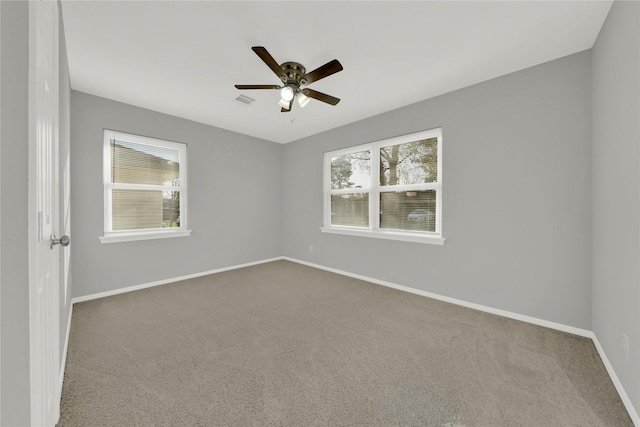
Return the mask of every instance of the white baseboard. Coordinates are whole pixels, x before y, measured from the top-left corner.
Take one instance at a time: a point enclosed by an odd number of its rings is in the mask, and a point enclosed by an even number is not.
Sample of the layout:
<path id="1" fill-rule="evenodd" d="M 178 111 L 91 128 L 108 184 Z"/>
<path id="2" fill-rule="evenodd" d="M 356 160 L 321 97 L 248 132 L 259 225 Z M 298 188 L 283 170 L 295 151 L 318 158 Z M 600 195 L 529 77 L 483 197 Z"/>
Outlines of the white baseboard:
<path id="1" fill-rule="evenodd" d="M 524 315 L 457 299 L 389 282 L 320 265 L 288 257 L 283 257 L 283 259 L 316 268 L 332 272 L 361 280 L 403 291 L 450 303 L 461 306 L 525 322 L 558 330 L 580 336 L 591 338 L 593 335 L 592 331 L 587 330 Z"/>
<path id="2" fill-rule="evenodd" d="M 604 350 L 596 336 L 592 331 L 592 340 L 614 385 L 620 396 L 635 426 L 640 427 L 640 416 L 634 407 L 622 384 L 617 375 Z"/>
<path id="3" fill-rule="evenodd" d="M 623 403 L 636 427 L 640 427 L 640 418 L 638 414 L 626 392 L 593 331 L 577 328 L 570 326 L 499 309 L 494 308 L 436 294 L 425 291 L 380 280 L 373 278 L 344 271 L 309 262 L 287 257 L 283 257 L 282 259 L 320 269 L 380 285 L 442 301 L 477 310 L 482 311 L 548 328 L 557 330 L 588 338 L 592 340 Z"/>
<path id="4" fill-rule="evenodd" d="M 72 304 L 110 296 L 135 291 L 148 288 L 172 283 L 180 281 L 199 277 L 231 270 L 242 268 L 265 263 L 281 260 L 284 258 L 282 257 L 275 257 L 277 258 L 266 259 L 253 262 L 236 265 L 182 276 L 170 278 L 138 285 L 123 288 L 114 290 L 97 293 L 79 297 L 72 298 Z"/>

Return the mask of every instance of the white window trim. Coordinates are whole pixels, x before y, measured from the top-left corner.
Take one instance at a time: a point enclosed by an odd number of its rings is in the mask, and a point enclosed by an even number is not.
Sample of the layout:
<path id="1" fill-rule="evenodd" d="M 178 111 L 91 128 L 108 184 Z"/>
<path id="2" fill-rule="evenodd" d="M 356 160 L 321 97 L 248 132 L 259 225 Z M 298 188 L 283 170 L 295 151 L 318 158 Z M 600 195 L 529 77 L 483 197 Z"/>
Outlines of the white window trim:
<path id="1" fill-rule="evenodd" d="M 319 229 L 325 233 L 395 240 L 438 245 L 444 245 L 445 239 L 442 234 L 442 128 L 437 128 L 424 131 L 324 153 L 324 162 L 323 186 L 324 190 L 324 226 Z M 379 186 L 379 149 L 383 147 L 411 142 L 438 137 L 438 174 L 436 183 L 426 183 L 406 185 Z M 436 190 L 436 222 L 435 232 L 407 231 L 403 230 L 381 229 L 379 214 L 380 193 L 387 191 L 411 191 L 414 190 Z M 371 180 L 368 188 L 331 189 L 330 181 L 331 171 L 331 158 L 368 150 L 371 154 Z M 331 194 L 369 193 L 369 227 L 341 226 L 331 224 Z"/>
<path id="2" fill-rule="evenodd" d="M 103 154 L 104 213 L 104 235 L 98 237 L 101 243 L 113 243 L 131 241 L 146 240 L 189 236 L 192 232 L 187 227 L 188 221 L 187 168 L 187 161 L 186 144 L 114 131 L 106 129 L 104 131 Z M 110 142 L 114 139 L 149 145 L 174 148 L 180 151 L 180 186 L 170 188 L 180 192 L 181 203 L 180 208 L 180 227 L 116 231 L 112 230 L 111 205 L 111 191 L 115 188 L 147 190 L 151 189 L 166 190 L 167 186 L 119 183 L 115 184 L 111 182 L 111 157 Z"/>

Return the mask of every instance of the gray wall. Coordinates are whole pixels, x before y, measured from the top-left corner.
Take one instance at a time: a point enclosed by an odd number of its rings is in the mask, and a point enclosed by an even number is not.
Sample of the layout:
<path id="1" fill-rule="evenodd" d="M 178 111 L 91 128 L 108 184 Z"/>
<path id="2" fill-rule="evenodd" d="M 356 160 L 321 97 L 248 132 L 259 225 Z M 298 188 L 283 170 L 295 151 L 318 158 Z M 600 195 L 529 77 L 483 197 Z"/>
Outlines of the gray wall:
<path id="1" fill-rule="evenodd" d="M 471 302 L 590 330 L 591 290 L 590 268 L 591 96 L 590 50 L 502 77 L 288 144 L 284 148 L 284 255 L 291 257 Z M 443 231 L 446 245 L 440 246 L 320 233 L 323 197 L 322 174 L 323 152 L 431 128 L 443 126 Z M 308 245 L 314 245 L 314 252 L 309 254 Z"/>
<path id="2" fill-rule="evenodd" d="M 640 3 L 615 1 L 593 49 L 593 307 L 593 329 L 638 413 L 640 412 L 640 148 Z M 623 347 L 623 334 L 627 334 L 631 346 L 627 360 Z"/>
<path id="3" fill-rule="evenodd" d="M 0 25 L 1 33 L 1 104 L 1 163 L 0 168 L 1 198 L 1 267 L 1 344 L 1 386 L 2 426 L 21 426 L 30 424 L 29 349 L 29 297 L 28 234 L 27 214 L 28 210 L 28 69 L 29 39 L 28 2 L 1 1 L 0 5 L 2 21 Z"/>
<path id="4" fill-rule="evenodd" d="M 280 256 L 282 252 L 282 191 L 280 185 L 283 146 L 274 143 L 78 92 L 72 90 L 71 105 L 71 196 L 73 239 L 72 264 L 73 296 L 82 296 Z M 194 231 L 190 237 L 101 244 L 98 237 L 103 235 L 103 217 L 102 147 L 104 128 L 180 142 L 188 143 L 189 228 Z"/>

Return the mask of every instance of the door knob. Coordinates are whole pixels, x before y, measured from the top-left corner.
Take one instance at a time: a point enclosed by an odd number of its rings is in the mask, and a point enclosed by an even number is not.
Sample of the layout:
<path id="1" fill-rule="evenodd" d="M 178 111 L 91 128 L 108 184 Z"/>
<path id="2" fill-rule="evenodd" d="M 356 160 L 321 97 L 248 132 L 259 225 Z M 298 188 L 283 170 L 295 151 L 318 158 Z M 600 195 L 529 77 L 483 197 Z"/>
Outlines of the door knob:
<path id="1" fill-rule="evenodd" d="M 51 243 L 50 244 L 50 248 L 53 249 L 54 245 L 59 244 L 64 247 L 68 246 L 70 243 L 70 238 L 66 235 L 62 236 L 58 239 L 53 233 L 50 238 Z"/>

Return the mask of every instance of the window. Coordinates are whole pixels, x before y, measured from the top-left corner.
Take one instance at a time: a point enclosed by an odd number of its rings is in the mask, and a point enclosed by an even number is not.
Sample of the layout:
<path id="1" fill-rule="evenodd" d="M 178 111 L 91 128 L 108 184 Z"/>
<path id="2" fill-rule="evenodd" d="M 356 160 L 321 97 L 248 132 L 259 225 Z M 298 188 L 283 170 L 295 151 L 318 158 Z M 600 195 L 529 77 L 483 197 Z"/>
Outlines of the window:
<path id="1" fill-rule="evenodd" d="M 440 244 L 445 243 L 442 234 L 442 133 L 440 128 L 331 152 L 325 153 L 324 176 L 325 193 L 324 232 Z"/>
<path id="2" fill-rule="evenodd" d="M 104 134 L 104 193 L 105 203 L 104 236 L 99 239 L 104 243 L 124 241 L 186 236 L 190 234 L 187 225 L 186 144 L 178 143 L 106 130 Z"/>

